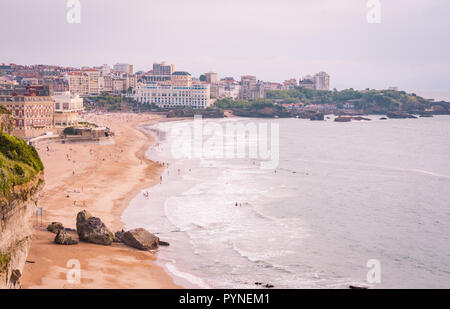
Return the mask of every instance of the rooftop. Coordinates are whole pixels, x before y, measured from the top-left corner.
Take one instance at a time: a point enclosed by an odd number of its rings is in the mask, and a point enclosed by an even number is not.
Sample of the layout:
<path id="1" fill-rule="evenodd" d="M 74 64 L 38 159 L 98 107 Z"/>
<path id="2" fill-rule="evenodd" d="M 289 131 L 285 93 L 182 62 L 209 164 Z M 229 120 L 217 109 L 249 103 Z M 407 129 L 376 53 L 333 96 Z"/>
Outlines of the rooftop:
<path id="1" fill-rule="evenodd" d="M 173 72 L 172 75 L 183 75 L 190 76 L 191 74 L 187 72 L 183 71 L 175 71 L 177 72 Z"/>

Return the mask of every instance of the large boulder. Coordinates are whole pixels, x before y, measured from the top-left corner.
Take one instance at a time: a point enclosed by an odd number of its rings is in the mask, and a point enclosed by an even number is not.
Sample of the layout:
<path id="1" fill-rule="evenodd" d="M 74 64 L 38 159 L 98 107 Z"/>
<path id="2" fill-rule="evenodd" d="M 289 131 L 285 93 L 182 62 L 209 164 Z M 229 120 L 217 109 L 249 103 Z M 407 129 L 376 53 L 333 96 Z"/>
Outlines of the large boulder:
<path id="1" fill-rule="evenodd" d="M 69 235 L 67 233 L 65 230 L 58 230 L 57 234 L 54 240 L 54 241 L 56 244 L 67 245 L 73 245 L 78 244 L 78 241 L 74 239 Z"/>
<path id="2" fill-rule="evenodd" d="M 59 230 L 63 230 L 65 229 L 62 223 L 58 222 L 53 222 L 49 225 L 48 225 L 47 229 L 48 231 L 56 234 Z"/>
<path id="3" fill-rule="evenodd" d="M 88 211 L 84 210 L 82 211 L 81 211 L 77 214 L 76 223 L 76 227 L 78 231 L 86 221 L 92 216 Z"/>
<path id="4" fill-rule="evenodd" d="M 154 249 L 158 248 L 159 242 L 159 238 L 146 230 L 142 228 L 133 229 L 128 231 L 124 233 L 121 237 L 122 242 L 127 245 L 141 250 L 147 250 Z"/>
<path id="5" fill-rule="evenodd" d="M 352 118 L 351 116 L 343 115 L 340 116 L 335 118 L 334 121 L 337 122 L 351 122 Z"/>
<path id="6" fill-rule="evenodd" d="M 320 112 L 317 112 L 315 113 L 310 116 L 310 120 L 316 121 L 320 121 L 324 120 L 324 114 Z"/>
<path id="7" fill-rule="evenodd" d="M 389 112 L 385 115 L 389 118 L 398 119 L 404 119 L 409 118 L 413 119 L 418 118 L 406 112 L 398 111 L 391 111 L 393 112 Z"/>
<path id="8" fill-rule="evenodd" d="M 101 220 L 100 218 L 94 217 L 87 211 L 83 210 L 77 214 L 77 221 L 76 225 L 77 227 L 77 231 L 80 240 L 93 243 L 105 245 L 111 245 L 114 240 L 114 235 L 106 226 Z"/>

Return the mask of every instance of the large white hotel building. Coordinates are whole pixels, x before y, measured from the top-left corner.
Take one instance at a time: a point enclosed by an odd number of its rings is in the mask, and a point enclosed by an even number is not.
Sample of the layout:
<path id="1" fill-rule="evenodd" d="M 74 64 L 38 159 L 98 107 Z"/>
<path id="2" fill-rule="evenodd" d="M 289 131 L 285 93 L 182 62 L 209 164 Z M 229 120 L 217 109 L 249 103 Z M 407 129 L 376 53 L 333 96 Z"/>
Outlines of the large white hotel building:
<path id="1" fill-rule="evenodd" d="M 144 83 L 138 83 L 133 96 L 135 100 L 141 103 L 145 103 L 154 104 L 161 108 L 190 107 L 197 109 L 207 108 L 211 104 L 210 93 L 210 84 L 206 83 L 193 83 L 190 74 L 186 72 L 174 72 L 172 75 L 172 82 L 169 84 L 161 84 L 156 82 Z"/>

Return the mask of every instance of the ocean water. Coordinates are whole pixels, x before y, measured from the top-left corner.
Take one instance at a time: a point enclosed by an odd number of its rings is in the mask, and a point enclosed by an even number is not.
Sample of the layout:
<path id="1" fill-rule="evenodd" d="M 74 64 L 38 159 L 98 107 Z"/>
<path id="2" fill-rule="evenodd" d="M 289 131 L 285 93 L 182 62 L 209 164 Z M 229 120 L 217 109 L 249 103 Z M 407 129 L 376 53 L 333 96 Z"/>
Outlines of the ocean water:
<path id="1" fill-rule="evenodd" d="M 225 128 L 227 124 L 266 124 L 279 127 L 279 160 L 276 169 L 263 169 L 259 158 L 223 159 L 218 155 L 209 159 L 180 158 L 175 146 L 181 139 L 174 134 L 174 126 L 179 126 L 181 122 L 171 122 L 142 127 L 157 136 L 157 144 L 146 152 L 152 160 L 169 163 L 161 184 L 148 189 L 149 199 L 141 193 L 133 199 L 122 218 L 127 228 L 144 227 L 172 244 L 158 251 L 159 262 L 174 276 L 175 281 L 187 287 L 216 288 L 259 288 L 254 282 L 269 283 L 278 288 L 346 288 L 350 285 L 362 285 L 374 288 L 450 288 L 450 116 L 380 121 L 378 116 L 371 116 L 372 121 L 336 123 L 329 119 L 323 122 L 295 119 L 238 119 L 204 120 L 203 124 L 211 123 L 216 127 Z M 367 273 L 374 270 L 367 262 L 377 260 L 376 281 L 367 281 Z M 194 132 L 194 121 L 183 121 L 185 132 Z M 216 143 L 217 149 L 228 149 L 230 140 L 224 139 L 224 144 Z M 226 137 L 228 133 L 223 129 L 218 136 Z M 259 141 L 251 139 L 250 146 Z"/>

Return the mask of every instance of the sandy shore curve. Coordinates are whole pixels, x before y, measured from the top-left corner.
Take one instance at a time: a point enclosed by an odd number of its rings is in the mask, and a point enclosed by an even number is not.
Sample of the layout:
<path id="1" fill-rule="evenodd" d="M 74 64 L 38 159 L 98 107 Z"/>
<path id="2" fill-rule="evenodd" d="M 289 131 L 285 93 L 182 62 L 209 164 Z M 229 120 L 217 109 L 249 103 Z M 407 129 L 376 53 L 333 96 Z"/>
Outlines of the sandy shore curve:
<path id="1" fill-rule="evenodd" d="M 137 128 L 138 124 L 150 124 L 166 120 L 165 116 L 153 114 L 112 113 L 103 115 L 90 114 L 84 115 L 84 120 L 109 127 L 115 132 L 114 143 L 106 144 L 79 143 L 75 144 L 49 143 L 42 143 L 36 146 L 45 166 L 45 178 L 46 184 L 41 197 L 39 207 L 43 207 L 43 220 L 42 229 L 36 229 L 21 280 L 22 288 L 180 288 L 164 270 L 156 264 L 156 253 L 140 251 L 115 242 L 112 246 L 104 246 L 81 242 L 74 246 L 63 246 L 52 243 L 55 235 L 44 230 L 48 223 L 55 221 L 63 223 L 65 227 L 75 228 L 77 212 L 85 209 L 98 217 L 114 232 L 123 228 L 121 215 L 131 201 L 141 190 L 157 184 L 163 169 L 160 165 L 146 158 L 144 153 L 153 144 L 153 138 Z M 80 266 L 81 281 L 74 283 L 67 279 L 72 268 L 77 262 Z"/>

